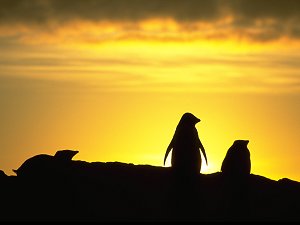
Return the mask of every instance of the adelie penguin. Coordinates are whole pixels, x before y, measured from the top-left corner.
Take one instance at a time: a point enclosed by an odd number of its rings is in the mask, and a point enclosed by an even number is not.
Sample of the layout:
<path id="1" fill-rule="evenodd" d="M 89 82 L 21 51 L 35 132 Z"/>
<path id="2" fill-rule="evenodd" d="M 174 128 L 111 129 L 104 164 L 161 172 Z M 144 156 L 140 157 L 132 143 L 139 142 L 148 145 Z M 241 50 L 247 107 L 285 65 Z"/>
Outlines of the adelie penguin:
<path id="1" fill-rule="evenodd" d="M 206 153 L 204 148 L 199 138 L 197 130 L 195 126 L 201 120 L 190 113 L 185 113 L 180 120 L 178 124 L 173 137 L 166 151 L 164 159 L 164 166 L 166 161 L 167 157 L 172 149 L 172 155 L 171 162 L 172 170 L 177 172 L 191 174 L 196 174 L 200 172 L 202 163 L 200 149 L 206 161 L 207 166 L 208 165 L 207 160 Z"/>
<path id="2" fill-rule="evenodd" d="M 71 163 L 72 159 L 79 151 L 69 150 L 59 150 L 61 151 L 57 151 L 55 155 L 53 156 L 45 154 L 40 154 L 32 157 L 26 160 L 17 170 L 13 170 L 17 175 L 19 177 L 44 177 L 62 175 Z"/>
<path id="3" fill-rule="evenodd" d="M 249 142 L 249 140 L 235 140 L 233 144 L 228 150 L 222 164 L 221 169 L 222 173 L 225 175 L 233 177 L 241 177 L 249 175 L 251 171 L 251 167 L 250 152 L 247 146 Z"/>

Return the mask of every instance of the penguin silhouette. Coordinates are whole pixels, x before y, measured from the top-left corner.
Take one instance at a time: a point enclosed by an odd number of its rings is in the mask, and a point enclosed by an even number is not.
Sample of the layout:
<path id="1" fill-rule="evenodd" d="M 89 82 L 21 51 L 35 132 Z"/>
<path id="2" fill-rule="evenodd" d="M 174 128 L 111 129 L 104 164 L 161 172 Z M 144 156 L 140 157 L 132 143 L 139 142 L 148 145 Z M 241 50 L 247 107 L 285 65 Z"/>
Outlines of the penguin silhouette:
<path id="1" fill-rule="evenodd" d="M 195 126 L 201 120 L 190 113 L 185 113 L 180 120 L 177 126 L 173 137 L 166 151 L 164 159 L 164 166 L 166 161 L 167 157 L 172 149 L 172 154 L 171 163 L 172 169 L 175 171 L 192 174 L 193 173 L 199 173 L 201 169 L 201 162 L 202 164 L 201 155 L 199 148 L 200 148 L 208 166 L 205 150 L 198 136 L 197 130 Z"/>
<path id="2" fill-rule="evenodd" d="M 45 154 L 40 154 L 32 157 L 26 160 L 17 170 L 13 170 L 17 175 L 19 177 L 47 177 L 49 176 L 63 174 L 63 171 L 68 167 L 72 160 L 72 158 L 80 151 L 68 150 L 59 150 L 61 151 L 57 151 L 55 155 L 53 156 Z"/>
<path id="3" fill-rule="evenodd" d="M 247 146 L 249 142 L 249 140 L 235 140 L 233 144 L 228 150 L 222 164 L 221 169 L 222 173 L 232 176 L 238 176 L 249 175 L 251 170 L 251 167 L 250 152 Z"/>

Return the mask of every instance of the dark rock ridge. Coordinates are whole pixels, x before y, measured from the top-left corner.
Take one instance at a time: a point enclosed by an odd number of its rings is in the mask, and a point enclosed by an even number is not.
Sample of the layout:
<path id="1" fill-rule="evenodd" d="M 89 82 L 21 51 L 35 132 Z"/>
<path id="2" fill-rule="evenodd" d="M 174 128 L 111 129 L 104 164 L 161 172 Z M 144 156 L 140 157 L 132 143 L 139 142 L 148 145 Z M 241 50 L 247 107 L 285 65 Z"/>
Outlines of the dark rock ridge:
<path id="1" fill-rule="evenodd" d="M 145 165 L 137 165 L 114 162 L 103 163 L 95 162 L 74 161 L 70 155 L 68 160 L 57 160 L 56 156 L 43 156 L 25 162 L 17 171 L 18 176 L 7 176 L 0 171 L 1 206 L 0 211 L 0 221 L 83 221 L 110 222 L 119 221 L 123 222 L 144 221 L 195 221 L 199 222 L 206 221 L 300 221 L 300 183 L 286 178 L 276 181 L 257 175 L 252 174 L 243 180 L 239 180 L 225 176 L 220 172 L 205 175 L 201 174 L 193 176 L 182 176 L 173 173 L 172 169 Z M 38 163 L 40 159 L 43 163 Z"/>

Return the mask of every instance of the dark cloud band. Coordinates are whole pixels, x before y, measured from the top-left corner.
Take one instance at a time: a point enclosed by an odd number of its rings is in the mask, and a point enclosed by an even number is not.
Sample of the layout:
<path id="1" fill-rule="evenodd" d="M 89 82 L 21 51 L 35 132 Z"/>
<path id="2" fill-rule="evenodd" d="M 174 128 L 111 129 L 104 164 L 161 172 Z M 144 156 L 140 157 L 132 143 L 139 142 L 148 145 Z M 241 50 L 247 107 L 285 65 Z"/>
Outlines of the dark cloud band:
<path id="1" fill-rule="evenodd" d="M 220 0 L 207 0 L 203 1 L 195 0 L 150 0 L 68 0 L 0 0 L 0 20 L 2 23 L 7 22 L 20 22 L 25 21 L 33 23 L 42 23 L 51 20 L 70 20 L 74 19 L 97 20 L 129 20 L 133 21 L 155 17 L 170 17 L 180 21 L 183 20 L 209 20 L 220 16 Z"/>
<path id="2" fill-rule="evenodd" d="M 46 27 L 50 24 L 55 24 L 59 26 L 62 23 L 76 20 L 126 22 L 134 22 L 147 19 L 156 18 L 170 18 L 180 23 L 207 22 L 213 22 L 229 16 L 233 17 L 230 27 L 253 39 L 264 41 L 277 39 L 283 36 L 293 37 L 298 39 L 300 36 L 300 0 L 192 0 L 0 0 L 0 25 L 22 24 L 42 26 Z"/>

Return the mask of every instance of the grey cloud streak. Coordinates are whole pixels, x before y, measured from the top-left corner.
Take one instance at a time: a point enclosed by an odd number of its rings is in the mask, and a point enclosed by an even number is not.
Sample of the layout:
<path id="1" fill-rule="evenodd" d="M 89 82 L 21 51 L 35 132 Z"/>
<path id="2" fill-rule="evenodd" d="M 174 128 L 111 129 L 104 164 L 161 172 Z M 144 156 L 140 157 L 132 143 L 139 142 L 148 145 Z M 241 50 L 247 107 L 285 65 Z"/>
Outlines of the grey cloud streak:
<path id="1" fill-rule="evenodd" d="M 285 20 L 293 18 L 299 18 L 300 12 L 300 1 L 296 0 L 240 0 L 228 0 L 229 7 L 234 11 L 235 14 L 244 18 L 258 19 L 267 18 L 274 18 L 280 20 Z"/>
<path id="2" fill-rule="evenodd" d="M 294 18 L 299 18 L 300 10 L 300 1 L 296 0 L 269 0 L 265 1 L 261 0 L 0 0 L 0 22 L 38 22 L 36 23 L 44 22 L 50 19 L 64 20 L 73 19 L 102 20 L 137 20 L 155 17 L 171 17 L 179 21 L 210 20 L 218 18 L 222 16 L 224 9 L 243 18 L 253 19 L 272 18 L 283 20 Z"/>
<path id="3" fill-rule="evenodd" d="M 56 20 L 60 21 L 77 19 L 94 20 L 96 21 L 101 20 L 127 20 L 132 21 L 146 19 L 156 17 L 171 17 L 177 20 L 208 20 L 213 19 L 219 16 L 220 12 L 219 12 L 221 0 L 208 0 L 204 1 L 194 0 L 119 0 L 12 0 L 0 0 L 0 23 L 26 22 L 31 23 L 43 23 L 49 20 Z"/>
<path id="4" fill-rule="evenodd" d="M 296 0 L 228 0 L 228 7 L 235 18 L 233 22 L 232 26 L 238 29 L 256 29 L 255 33 L 250 34 L 246 32 L 246 36 L 247 35 L 256 40 L 263 41 L 275 40 L 279 38 L 284 36 L 299 39 L 300 37 L 300 1 Z"/>
<path id="5" fill-rule="evenodd" d="M 296 0 L 0 0 L 0 26 L 7 25 L 20 24 L 40 26 L 46 29 L 49 24 L 59 26 L 65 22 L 77 20 L 98 21 L 108 21 L 121 22 L 125 21 L 134 22 L 146 19 L 157 18 L 172 18 L 180 23 L 207 22 L 214 22 L 227 16 L 232 16 L 233 20 L 229 26 L 233 29 L 241 32 L 241 36 L 246 36 L 254 40 L 263 41 L 274 40 L 284 36 L 300 39 L 300 1 Z"/>

